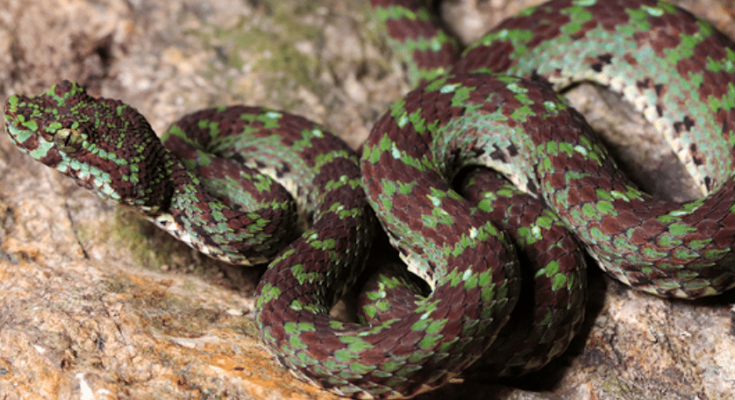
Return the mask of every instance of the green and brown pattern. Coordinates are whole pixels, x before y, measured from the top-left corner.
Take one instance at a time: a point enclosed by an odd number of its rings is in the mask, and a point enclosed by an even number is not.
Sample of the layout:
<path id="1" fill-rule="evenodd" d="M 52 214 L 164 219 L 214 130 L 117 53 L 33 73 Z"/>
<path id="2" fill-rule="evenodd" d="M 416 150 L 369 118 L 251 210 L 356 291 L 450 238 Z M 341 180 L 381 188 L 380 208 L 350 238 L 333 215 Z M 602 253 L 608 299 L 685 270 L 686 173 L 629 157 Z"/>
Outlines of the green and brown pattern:
<path id="1" fill-rule="evenodd" d="M 414 83 L 431 80 L 448 72 L 459 56 L 459 45 L 457 39 L 442 30 L 438 18 L 426 6 L 425 2 L 410 0 L 371 0 L 375 19 L 383 25 L 388 33 L 387 40 L 392 49 L 406 62 L 408 78 Z"/>
<path id="2" fill-rule="evenodd" d="M 555 134 L 551 137 L 534 139 L 529 150 L 539 162 L 537 186 L 548 204 L 554 208 L 604 269 L 622 282 L 654 294 L 689 298 L 717 294 L 735 285 L 735 266 L 732 251 L 735 234 L 733 163 L 735 87 L 735 45 L 709 24 L 670 4 L 658 1 L 556 1 L 524 12 L 516 18 L 506 21 L 467 50 L 452 72 L 501 71 L 523 76 L 543 76 L 560 90 L 575 82 L 589 80 L 608 87 L 633 105 L 661 132 L 707 197 L 685 204 L 660 202 L 641 192 L 621 176 L 597 142 L 584 136 Z M 537 39 L 543 31 L 544 41 Z"/>
<path id="3" fill-rule="evenodd" d="M 277 358 L 299 376 L 345 397 L 376 398 L 409 396 L 436 388 L 458 375 L 514 375 L 539 368 L 564 350 L 581 324 L 586 284 L 584 261 L 578 241 L 616 278 L 637 288 L 663 296 L 690 298 L 716 294 L 734 286 L 735 192 L 731 127 L 735 93 L 735 45 L 708 24 L 667 3 L 649 0 L 556 0 L 528 10 L 506 21 L 460 55 L 456 43 L 418 1 L 372 0 L 375 11 L 420 87 L 395 104 L 374 127 L 364 147 L 361 176 L 356 154 L 322 127 L 295 115 L 260 108 L 239 106 L 204 110 L 184 117 L 165 133 L 163 145 L 139 112 L 117 100 L 93 98 L 75 83 L 64 81 L 37 97 L 12 96 L 5 105 L 6 130 L 18 148 L 106 199 L 138 209 L 165 230 L 214 258 L 245 265 L 271 261 L 258 287 L 257 320 L 263 339 Z M 655 201 L 625 179 L 596 139 L 584 119 L 554 92 L 581 80 L 592 80 L 620 94 L 659 128 L 707 196 L 684 205 Z M 363 324 L 339 322 L 328 316 L 333 303 L 358 279 L 375 234 L 372 207 L 411 271 L 431 286 L 417 295 L 410 280 L 387 273 L 371 281 Z M 487 166 L 496 172 L 467 166 Z"/>
<path id="4" fill-rule="evenodd" d="M 481 165 L 495 169 L 529 195 L 543 200 L 554 211 L 545 211 L 541 219 L 529 213 L 520 232 L 529 233 L 534 221 L 563 221 L 607 272 L 628 285 L 662 296 L 690 298 L 717 294 L 735 286 L 735 261 L 732 254 L 735 231 L 735 211 L 731 137 L 735 59 L 733 43 L 707 23 L 667 3 L 652 1 L 551 1 L 507 20 L 460 55 L 447 54 L 449 47 L 416 45 L 443 41 L 418 37 L 423 32 L 441 32 L 418 2 L 372 0 L 380 21 L 384 22 L 410 71 L 420 71 L 418 79 L 435 76 L 439 63 L 428 60 L 437 51 L 436 60 L 458 59 L 446 76 L 435 80 L 423 79 L 423 87 L 394 104 L 391 110 L 377 123 L 364 147 L 363 172 L 368 198 L 395 246 L 403 249 L 402 256 L 415 273 L 427 278 L 461 267 L 435 259 L 432 250 L 452 241 L 442 234 L 457 223 L 459 207 L 443 208 L 457 194 L 449 190 L 464 166 Z M 579 81 L 593 81 L 623 95 L 662 132 L 707 196 L 687 204 L 659 202 L 637 189 L 617 169 L 583 118 L 553 93 L 541 78 L 548 79 L 557 91 Z M 549 272 L 568 272 L 573 258 L 539 261 L 536 276 Z M 483 360 L 464 373 L 472 375 L 479 370 L 523 373 L 523 368 L 505 370 Z M 498 339 L 487 354 L 508 354 L 513 339 Z M 385 283 L 376 298 L 395 298 L 396 285 Z M 554 294 L 568 279 L 566 275 L 555 273 L 555 283 L 545 288 Z M 533 356 L 519 354 L 511 358 L 534 369 Z M 501 190 L 485 194 L 495 200 L 513 192 Z M 422 27 L 406 35 L 399 27 L 415 25 Z M 521 202 L 506 206 L 509 214 L 522 207 Z M 576 331 L 572 322 L 562 328 L 572 335 Z M 526 237 L 512 234 L 518 248 Z M 557 354 L 565 347 L 562 342 L 548 354 Z M 502 227 L 505 216 L 495 216 L 493 220 Z M 530 81 L 499 74 L 523 75 Z M 542 301 L 535 310 L 543 316 Z M 497 178 L 478 173 L 490 182 Z"/>

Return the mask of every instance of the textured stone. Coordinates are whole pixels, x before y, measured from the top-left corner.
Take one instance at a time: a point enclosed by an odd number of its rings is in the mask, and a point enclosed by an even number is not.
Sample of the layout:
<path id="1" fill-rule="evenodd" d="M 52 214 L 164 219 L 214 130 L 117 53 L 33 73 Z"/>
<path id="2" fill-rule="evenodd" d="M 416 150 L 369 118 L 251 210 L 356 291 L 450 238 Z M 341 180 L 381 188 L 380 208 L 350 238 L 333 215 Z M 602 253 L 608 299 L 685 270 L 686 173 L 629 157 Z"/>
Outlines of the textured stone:
<path id="1" fill-rule="evenodd" d="M 252 293 L 262 269 L 243 269 L 205 259 L 131 213 L 107 204 L 15 150 L 4 134 L 0 134 L 0 399 L 165 399 L 334 398 L 293 378 L 262 348 L 253 324 Z M 79 80 L 95 94 L 123 99 L 139 108 L 159 132 L 181 115 L 210 105 L 239 103 L 270 106 L 301 114 L 329 126 L 357 148 L 373 123 L 406 89 L 400 66 L 391 59 L 379 33 L 364 15 L 368 1 L 321 0 L 317 1 L 163 0 L 0 0 L 0 98 L 15 93 L 38 93 L 63 78 Z M 735 380 L 734 294 L 692 302 L 664 300 L 633 292 L 594 271 L 591 275 L 590 305 L 584 330 L 560 359 L 538 373 L 509 383 L 458 382 L 420 399 L 731 399 Z M 464 37 L 473 39 L 485 24 L 524 7 L 531 1 L 485 1 L 447 0 L 445 13 L 456 27 L 476 27 Z M 570 94 L 587 115 L 602 115 L 598 129 L 616 128 L 628 111 L 616 114 L 603 106 L 615 101 L 604 94 L 592 96 L 586 90 Z M 722 0 L 724 11 L 713 1 L 689 1 L 682 4 L 711 20 L 732 37 L 732 3 Z M 647 156 L 662 145 L 649 139 L 646 145 L 635 141 L 617 152 L 626 161 L 632 147 Z M 678 181 L 667 160 L 644 163 L 668 174 Z M 661 197 L 679 193 L 680 189 L 658 192 Z"/>

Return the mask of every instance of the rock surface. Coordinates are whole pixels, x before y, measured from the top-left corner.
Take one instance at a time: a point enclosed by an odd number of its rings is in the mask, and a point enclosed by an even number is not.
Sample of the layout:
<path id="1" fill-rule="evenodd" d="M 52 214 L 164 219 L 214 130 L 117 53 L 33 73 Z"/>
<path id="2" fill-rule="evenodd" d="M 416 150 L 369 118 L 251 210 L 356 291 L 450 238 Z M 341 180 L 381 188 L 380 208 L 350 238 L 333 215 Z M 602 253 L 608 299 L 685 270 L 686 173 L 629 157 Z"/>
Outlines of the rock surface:
<path id="1" fill-rule="evenodd" d="M 4 134 L 0 134 L 0 397 L 4 399 L 326 399 L 335 397 L 292 378 L 261 346 L 253 324 L 252 293 L 262 269 L 241 269 L 204 258 L 129 212 L 107 204 L 15 150 Z M 366 136 L 372 122 L 409 88 L 373 24 L 365 17 L 368 1 L 222 0 L 0 0 L 0 98 L 15 93 L 37 94 L 63 78 L 81 81 L 93 94 L 122 99 L 140 109 L 159 133 L 182 114 L 213 105 L 240 103 L 268 106 L 301 114 L 329 126 L 356 148 Z M 510 383 L 458 382 L 420 399 L 732 399 L 735 382 L 735 293 L 693 302 L 663 300 L 629 290 L 593 271 L 587 323 L 567 353 L 542 371 Z M 448 0 L 443 12 L 468 41 L 489 25 L 533 2 Z M 595 121 L 599 129 L 622 124 L 620 115 L 598 106 L 612 102 L 594 87 L 571 93 L 576 105 Z M 735 38 L 732 0 L 679 2 Z M 664 197 L 680 192 L 668 183 L 646 188 Z M 653 171 L 671 171 L 670 162 L 647 162 Z M 624 147 L 618 152 L 624 160 L 632 152 Z"/>

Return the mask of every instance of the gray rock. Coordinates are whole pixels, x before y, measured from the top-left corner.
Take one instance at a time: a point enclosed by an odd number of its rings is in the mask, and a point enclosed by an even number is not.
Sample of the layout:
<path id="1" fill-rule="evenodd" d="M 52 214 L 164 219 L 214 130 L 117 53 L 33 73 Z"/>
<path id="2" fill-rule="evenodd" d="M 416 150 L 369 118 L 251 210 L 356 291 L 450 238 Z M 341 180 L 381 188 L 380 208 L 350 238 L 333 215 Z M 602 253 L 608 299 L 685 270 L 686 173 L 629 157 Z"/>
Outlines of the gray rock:
<path id="1" fill-rule="evenodd" d="M 262 347 L 253 324 L 252 294 L 262 269 L 240 269 L 207 259 L 159 231 L 132 213 L 107 204 L 15 150 L 5 135 L 0 135 L 0 392 L 4 399 L 46 398 L 51 399 L 334 398 L 293 378 Z M 206 106 L 241 103 L 284 109 L 326 124 L 356 148 L 364 140 L 373 121 L 407 90 L 399 64 L 392 59 L 373 23 L 365 17 L 367 2 L 323 0 L 309 2 L 214 0 L 205 1 L 101 0 L 97 1 L 5 0 L 0 8 L 0 93 L 3 99 L 13 93 L 35 94 L 64 78 L 80 81 L 94 94 L 123 99 L 142 111 L 159 133 L 178 117 Z M 692 302 L 663 300 L 629 290 L 598 273 L 592 273 L 590 303 L 584 330 L 565 354 L 542 371 L 510 383 L 458 382 L 420 398 L 546 399 L 732 399 L 735 382 L 734 294 Z M 468 15 L 482 24 L 523 8 L 529 1 L 449 1 L 445 13 L 456 26 L 470 26 Z M 615 100 L 583 90 L 572 93 L 576 105 L 599 122 L 598 129 L 619 125 L 628 112 L 616 114 L 601 106 Z M 720 12 L 712 0 L 684 4 L 733 34 L 732 13 Z M 662 151 L 655 162 L 632 160 L 679 181 Z M 624 137 L 621 158 L 644 145 Z M 643 157 L 658 153 L 660 143 L 647 138 Z M 462 35 L 471 39 L 483 28 Z"/>

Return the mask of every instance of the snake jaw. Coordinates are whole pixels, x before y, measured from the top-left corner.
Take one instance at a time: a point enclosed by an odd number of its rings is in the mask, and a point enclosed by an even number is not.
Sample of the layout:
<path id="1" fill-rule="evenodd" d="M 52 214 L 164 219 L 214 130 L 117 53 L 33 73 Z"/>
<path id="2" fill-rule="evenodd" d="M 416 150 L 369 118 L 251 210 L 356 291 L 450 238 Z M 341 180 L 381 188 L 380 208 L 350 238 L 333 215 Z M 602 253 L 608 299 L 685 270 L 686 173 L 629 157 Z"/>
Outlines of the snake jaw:
<path id="1" fill-rule="evenodd" d="M 74 179 L 79 186 L 89 189 L 104 199 L 125 205 L 139 207 L 148 214 L 156 214 L 167 207 L 173 184 L 166 182 L 167 172 L 173 167 L 170 157 L 144 117 L 133 108 L 115 100 L 91 97 L 78 83 L 63 81 L 43 94 L 36 96 L 14 95 L 7 100 L 5 113 L 6 131 L 19 149 L 44 164 Z"/>

